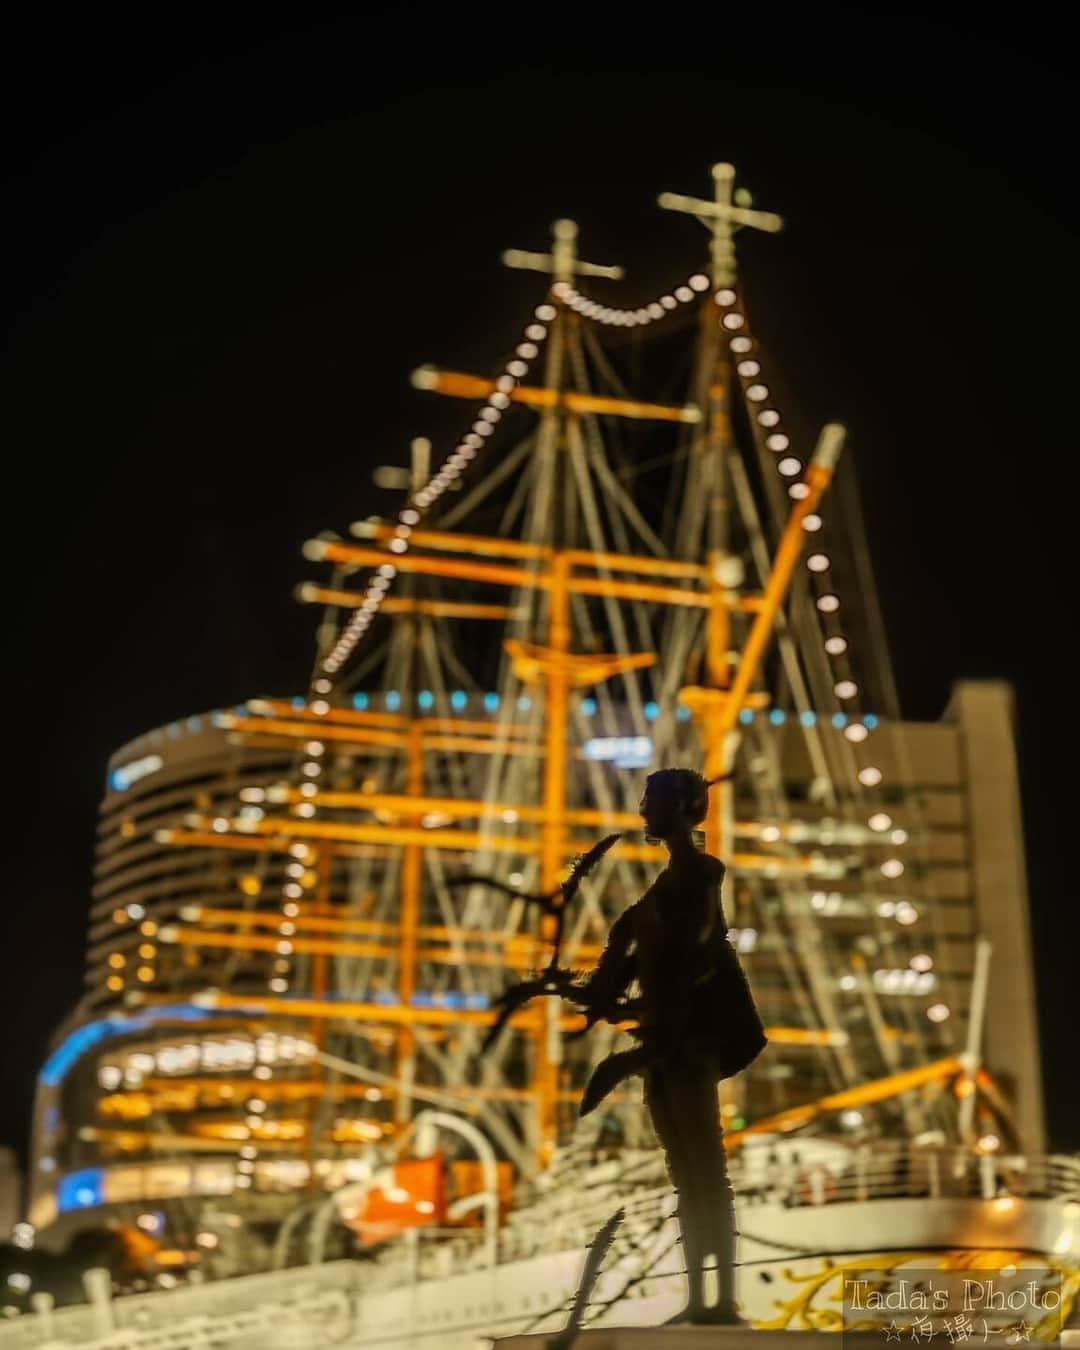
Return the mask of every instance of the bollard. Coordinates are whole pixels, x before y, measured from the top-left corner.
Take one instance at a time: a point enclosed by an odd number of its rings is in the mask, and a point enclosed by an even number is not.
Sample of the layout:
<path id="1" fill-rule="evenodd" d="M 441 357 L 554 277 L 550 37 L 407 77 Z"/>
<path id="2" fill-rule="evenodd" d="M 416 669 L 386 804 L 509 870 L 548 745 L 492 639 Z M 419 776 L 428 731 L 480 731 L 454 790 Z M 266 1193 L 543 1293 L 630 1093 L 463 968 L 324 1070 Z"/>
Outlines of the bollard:
<path id="1" fill-rule="evenodd" d="M 40 1331 L 40 1339 L 44 1341 L 51 1340 L 55 1333 L 54 1302 L 53 1296 L 47 1292 L 42 1291 L 34 1293 L 31 1297 L 31 1305 L 36 1315 Z"/>
<path id="2" fill-rule="evenodd" d="M 83 1272 L 82 1280 L 92 1312 L 93 1335 L 104 1336 L 115 1329 L 112 1302 L 112 1285 L 110 1272 L 102 1268 L 93 1268 Z"/>

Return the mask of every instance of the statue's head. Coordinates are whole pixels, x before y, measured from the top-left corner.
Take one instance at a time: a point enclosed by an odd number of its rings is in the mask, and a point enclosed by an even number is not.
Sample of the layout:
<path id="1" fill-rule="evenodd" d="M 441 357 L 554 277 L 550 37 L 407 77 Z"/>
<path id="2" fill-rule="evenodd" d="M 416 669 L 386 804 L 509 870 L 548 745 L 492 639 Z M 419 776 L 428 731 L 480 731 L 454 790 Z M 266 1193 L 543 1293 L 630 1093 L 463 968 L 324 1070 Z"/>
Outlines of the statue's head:
<path id="1" fill-rule="evenodd" d="M 698 772 L 687 769 L 664 769 L 648 775 L 639 808 L 644 820 L 647 834 L 660 839 L 667 839 L 692 829 L 703 821 L 708 811 L 708 783 Z"/>

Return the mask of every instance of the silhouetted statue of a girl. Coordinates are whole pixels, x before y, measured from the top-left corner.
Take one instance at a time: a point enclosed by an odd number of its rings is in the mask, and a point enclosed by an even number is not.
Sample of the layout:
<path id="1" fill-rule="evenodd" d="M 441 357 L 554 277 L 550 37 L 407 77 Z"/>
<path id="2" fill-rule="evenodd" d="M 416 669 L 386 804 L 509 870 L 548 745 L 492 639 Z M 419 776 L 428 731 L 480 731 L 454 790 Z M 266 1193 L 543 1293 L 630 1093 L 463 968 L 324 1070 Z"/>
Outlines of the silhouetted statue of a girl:
<path id="1" fill-rule="evenodd" d="M 462 877 L 450 884 L 488 884 L 555 915 L 556 935 L 549 965 L 536 978 L 510 986 L 496 1003 L 500 1012 L 484 1041 L 489 1049 L 518 1009 L 534 997 L 555 995 L 575 1003 L 586 1013 L 587 1027 L 603 1019 L 614 1023 L 636 1020 L 637 1047 L 610 1055 L 595 1070 L 584 1092 L 580 1114 L 589 1114 L 625 1077 L 643 1075 L 646 1099 L 675 1190 L 689 1285 L 689 1302 L 683 1316 L 696 1323 L 737 1322 L 734 1295 L 734 1210 L 719 1116 L 717 1084 L 749 1066 L 767 1042 L 746 978 L 729 939 L 719 892 L 726 869 L 719 860 L 697 850 L 693 829 L 707 817 L 709 785 L 701 775 L 688 769 L 667 769 L 649 775 L 640 807 L 647 835 L 666 844 L 670 861 L 646 893 L 618 917 L 594 973 L 582 981 L 558 964 L 563 920 L 582 880 L 620 837 L 609 835 L 578 860 L 566 882 L 549 895 L 523 895 L 492 878 Z M 706 1302 L 704 1273 L 712 1261 L 717 1267 L 718 1299 Z M 630 996 L 635 980 L 640 993 Z"/>
<path id="2" fill-rule="evenodd" d="M 640 806 L 648 835 L 663 841 L 671 858 L 647 892 L 617 919 L 595 971 L 580 988 L 579 1001 L 590 1010 L 590 1020 L 632 1011 L 639 1019 L 641 1048 L 611 1056 L 594 1074 L 581 1107 L 584 1115 L 627 1073 L 643 1073 L 646 1099 L 678 1199 L 678 1211 L 689 1285 L 689 1302 L 684 1316 L 694 1323 L 737 1321 L 734 1296 L 734 1210 L 719 1117 L 717 1084 L 748 1066 L 767 1042 L 745 975 L 728 936 L 719 890 L 726 870 L 719 860 L 698 850 L 692 833 L 708 813 L 708 783 L 691 769 L 668 769 L 650 774 Z M 715 1260 L 719 1292 L 716 1303 L 706 1304 L 704 1275 L 711 1258 Z M 625 994 L 636 978 L 641 997 L 627 1004 Z"/>

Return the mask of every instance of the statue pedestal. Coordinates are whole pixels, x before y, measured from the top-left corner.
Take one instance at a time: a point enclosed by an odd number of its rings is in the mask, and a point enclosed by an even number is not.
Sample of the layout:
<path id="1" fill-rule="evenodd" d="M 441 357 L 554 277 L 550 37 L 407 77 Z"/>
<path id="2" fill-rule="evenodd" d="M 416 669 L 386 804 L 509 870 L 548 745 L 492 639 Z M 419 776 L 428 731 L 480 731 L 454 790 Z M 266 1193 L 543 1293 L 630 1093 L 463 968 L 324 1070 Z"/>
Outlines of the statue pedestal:
<path id="1" fill-rule="evenodd" d="M 884 1339 L 881 1335 L 858 1333 L 839 1334 L 813 1331 L 763 1331 L 740 1327 L 675 1325 L 656 1327 L 597 1328 L 580 1332 L 573 1343 L 573 1350 L 741 1350 L 745 1347 L 749 1350 L 882 1350 Z M 512 1336 L 495 1341 L 495 1350 L 546 1350 L 555 1333 Z"/>

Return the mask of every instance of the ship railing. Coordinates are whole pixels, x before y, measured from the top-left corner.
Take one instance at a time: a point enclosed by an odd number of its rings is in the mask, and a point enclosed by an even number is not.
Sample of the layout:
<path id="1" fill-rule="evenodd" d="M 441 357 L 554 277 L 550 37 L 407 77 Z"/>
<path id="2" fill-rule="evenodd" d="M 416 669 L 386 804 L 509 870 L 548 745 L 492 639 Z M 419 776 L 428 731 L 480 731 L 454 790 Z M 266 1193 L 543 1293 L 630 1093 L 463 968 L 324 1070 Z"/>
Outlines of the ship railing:
<path id="1" fill-rule="evenodd" d="M 1062 1155 L 1027 1156 L 954 1149 L 927 1149 L 910 1147 L 886 1151 L 856 1148 L 841 1165 L 825 1162 L 800 1164 L 796 1159 L 754 1170 L 753 1179 L 733 1177 L 740 1200 L 778 1203 L 788 1207 L 858 1202 L 891 1198 L 961 1198 L 989 1200 L 1022 1199 L 1080 1201 L 1080 1159 Z"/>

